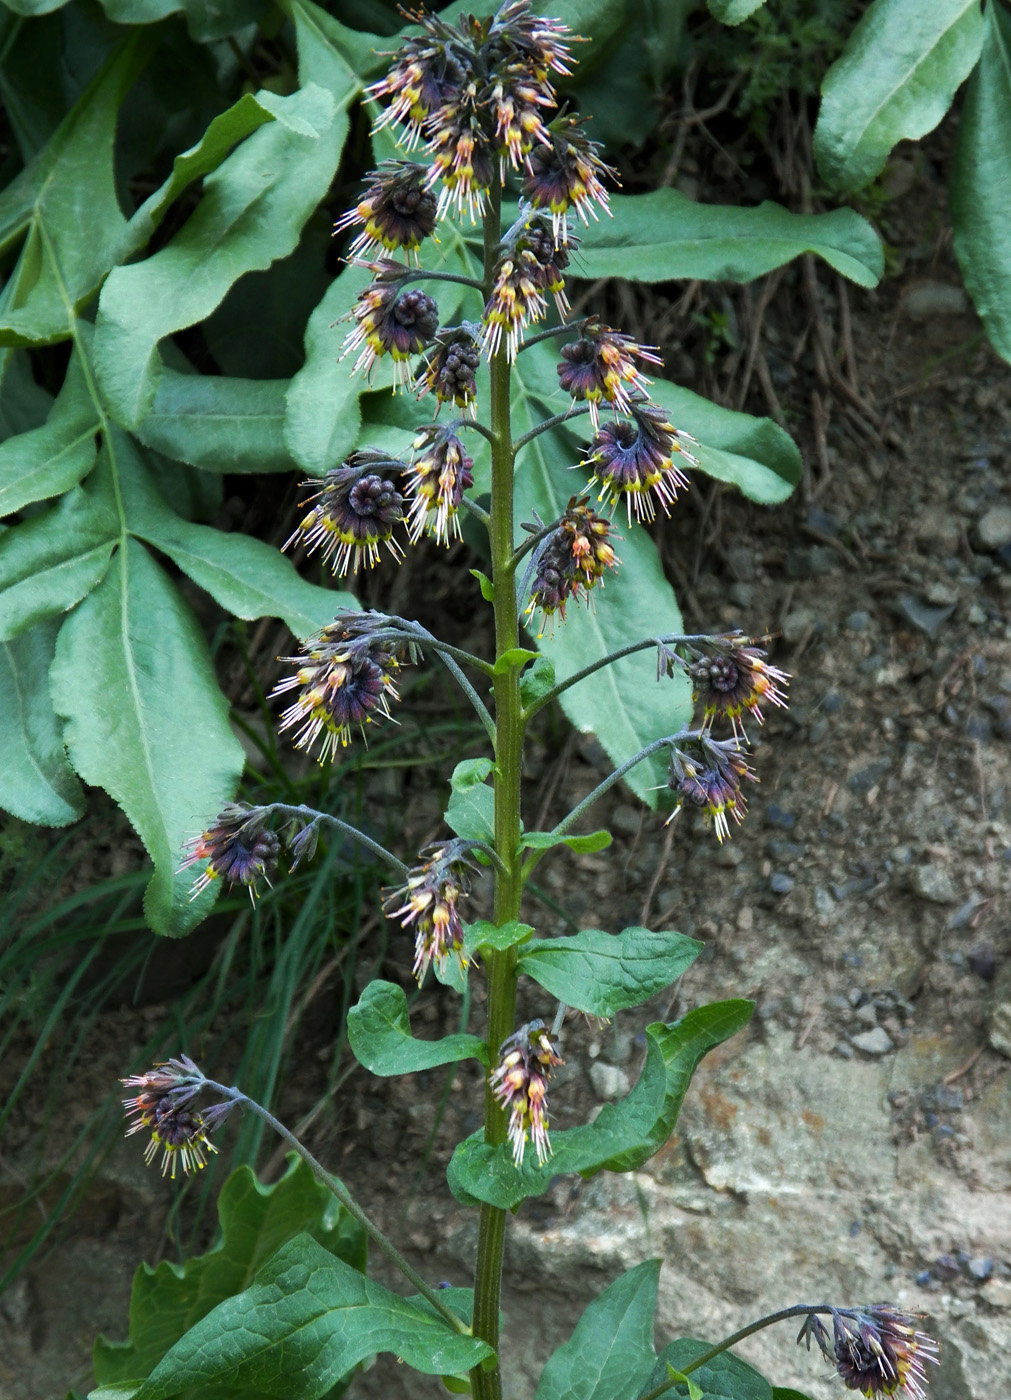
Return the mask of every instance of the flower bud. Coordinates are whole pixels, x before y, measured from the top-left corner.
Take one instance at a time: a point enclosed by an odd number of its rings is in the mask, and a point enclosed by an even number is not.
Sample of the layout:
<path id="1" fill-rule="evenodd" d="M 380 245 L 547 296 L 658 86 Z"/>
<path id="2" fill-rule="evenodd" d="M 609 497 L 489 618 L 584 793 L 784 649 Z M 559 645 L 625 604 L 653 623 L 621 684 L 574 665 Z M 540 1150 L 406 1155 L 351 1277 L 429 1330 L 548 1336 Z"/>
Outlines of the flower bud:
<path id="1" fill-rule="evenodd" d="M 535 1020 L 522 1026 L 502 1043 L 499 1060 L 489 1079 L 494 1097 L 510 1116 L 508 1132 L 513 1149 L 513 1160 L 517 1167 L 522 1165 L 528 1136 L 533 1143 L 540 1166 L 552 1155 L 549 1138 L 546 1093 L 552 1069 L 564 1063 L 542 1020 Z"/>

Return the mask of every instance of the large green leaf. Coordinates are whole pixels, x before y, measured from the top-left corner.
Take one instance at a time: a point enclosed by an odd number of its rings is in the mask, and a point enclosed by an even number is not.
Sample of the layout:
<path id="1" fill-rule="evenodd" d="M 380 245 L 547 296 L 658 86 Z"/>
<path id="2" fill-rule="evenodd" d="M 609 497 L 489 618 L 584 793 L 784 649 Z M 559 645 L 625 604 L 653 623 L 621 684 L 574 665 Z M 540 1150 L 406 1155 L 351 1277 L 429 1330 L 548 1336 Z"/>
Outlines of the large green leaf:
<path id="1" fill-rule="evenodd" d="M 119 107 L 151 51 L 151 37 L 136 32 L 127 37 L 97 74 L 49 142 L 0 196 L 0 249 L 23 237 L 24 241 L 17 270 L 11 279 L 17 283 L 17 295 L 5 304 L 0 321 L 0 345 L 45 344 L 70 336 L 73 314 L 88 302 L 127 246 L 126 223 L 116 196 L 113 150 Z"/>
<path id="2" fill-rule="evenodd" d="M 294 375 L 287 390 L 283 441 L 291 458 L 313 476 L 320 476 L 347 457 L 357 443 L 362 419 L 359 398 L 368 386 L 360 376 L 351 376 L 352 360 L 340 360 L 342 336 L 334 324 L 349 312 L 359 291 L 368 284 L 370 274 L 353 267 L 334 281 L 310 317 L 305 332 L 305 365 Z"/>
<path id="3" fill-rule="evenodd" d="M 157 932 L 175 935 L 186 933 L 205 913 L 209 898 L 187 904 L 188 873 L 175 874 L 185 838 L 196 833 L 234 792 L 243 766 L 243 749 L 229 727 L 227 702 L 219 690 L 203 632 L 173 585 L 139 542 L 127 539 L 102 582 L 62 625 L 51 675 L 54 708 L 67 719 L 65 737 L 73 763 L 86 782 L 105 788 L 124 809 L 154 860 L 155 872 L 144 901 L 148 919 Z"/>
<path id="4" fill-rule="evenodd" d="M 53 403 L 53 397 L 34 380 L 28 350 L 5 348 L 0 350 L 0 441 L 43 426 Z M 9 282 L 0 293 L 0 307 L 3 303 Z"/>
<path id="5" fill-rule="evenodd" d="M 652 932 L 642 927 L 629 927 L 616 936 L 597 929 L 583 930 L 575 936 L 552 939 L 534 939 L 519 949 L 519 971 L 528 975 L 562 1002 L 588 1014 L 606 1018 L 648 1000 L 681 976 L 702 950 L 702 944 L 677 932 Z"/>
<path id="6" fill-rule="evenodd" d="M 285 1175 L 272 1186 L 262 1185 L 248 1165 L 240 1167 L 223 1183 L 217 1205 L 222 1237 L 208 1253 L 188 1259 L 182 1267 L 166 1260 L 153 1268 L 143 1263 L 134 1275 L 130 1305 L 129 1342 L 112 1342 L 100 1337 L 96 1343 L 93 1358 L 96 1381 L 104 1387 L 147 1377 L 169 1349 L 215 1306 L 249 1287 L 257 1271 L 286 1240 L 303 1231 L 344 1263 L 364 1272 L 366 1259 L 366 1239 L 360 1226 L 346 1213 L 301 1160 L 291 1155 Z"/>
<path id="7" fill-rule="evenodd" d="M 463 1033 L 453 1034 L 434 1041 L 417 1040 L 411 1033 L 406 995 L 401 987 L 378 979 L 369 983 L 358 1002 L 349 1012 L 347 1017 L 348 1037 L 354 1055 L 364 1067 L 379 1076 L 406 1074 L 472 1058 L 488 1063 L 487 1045 L 478 1037 Z"/>
<path id="8" fill-rule="evenodd" d="M 495 766 L 489 758 L 479 758 L 458 762 L 450 779 L 451 793 L 446 812 L 446 822 L 458 836 L 473 840 L 493 841 L 494 837 L 494 790 L 485 781 Z"/>
<path id="9" fill-rule="evenodd" d="M 93 352 L 101 387 L 114 417 L 124 426 L 135 427 L 153 407 L 161 365 L 157 343 L 167 336 L 206 317 L 221 302 L 229 288 L 245 272 L 264 268 L 293 251 L 304 223 L 326 193 L 340 157 L 347 126 L 347 115 L 331 94 L 314 84 L 271 104 L 276 120 L 256 130 L 204 181 L 202 200 L 184 226 L 166 246 L 144 261 L 116 268 L 102 290 Z"/>
<path id="10" fill-rule="evenodd" d="M 725 24 L 734 26 L 741 23 L 760 8 L 766 0 L 708 0 L 708 7 L 713 16 Z"/>
<path id="11" fill-rule="evenodd" d="M 755 208 L 699 204 L 670 188 L 642 195 L 611 197 L 612 219 L 602 219 L 585 230 L 579 256 L 580 275 L 590 278 L 615 277 L 651 282 L 690 278 L 749 282 L 807 252 L 818 254 L 837 271 L 863 287 L 875 287 L 884 270 L 881 242 L 868 222 L 851 209 L 838 209 L 822 214 L 796 214 L 768 201 Z"/>
<path id="12" fill-rule="evenodd" d="M 0 642 L 0 708 L 4 716 L 4 742 L 0 746 L 0 806 L 25 821 L 52 826 L 63 826 L 81 817 L 84 809 L 83 792 L 67 761 L 63 743 L 62 728 L 54 712 L 48 689 L 48 675 L 54 652 L 59 623 L 47 620 L 7 642 Z"/>
<path id="13" fill-rule="evenodd" d="M 197 1386 L 205 1394 L 262 1392 L 292 1400 L 316 1400 L 367 1356 L 390 1351 L 416 1370 L 428 1375 L 466 1371 L 492 1353 L 485 1343 L 456 1332 L 423 1301 L 397 1296 L 336 1258 L 308 1235 L 300 1234 L 281 1245 L 245 1291 L 219 1304 L 180 1339 L 135 1393 L 135 1400 L 163 1400 Z"/>
<path id="14" fill-rule="evenodd" d="M 840 58 L 827 70 L 822 87 L 822 100 L 814 137 L 814 152 L 820 174 L 833 187 L 844 190 L 859 189 L 878 176 L 892 148 L 902 139 L 918 139 L 933 129 L 948 110 L 955 93 L 978 61 L 983 35 L 983 16 L 977 0 L 874 0 L 855 27 Z"/>
<path id="15" fill-rule="evenodd" d="M 656 1363 L 653 1336 L 660 1266 L 660 1260 L 647 1260 L 622 1275 L 585 1308 L 570 1338 L 555 1351 L 546 1364 L 537 1387 L 535 1400 L 634 1400 L 644 1389 Z"/>
<path id="16" fill-rule="evenodd" d="M 662 1146 L 672 1132 L 693 1072 L 703 1055 L 746 1025 L 754 1004 L 739 1000 L 716 1003 L 696 1009 L 674 1024 L 653 1023 L 646 1028 L 647 1057 L 637 1083 L 624 1099 L 604 1106 L 593 1123 L 551 1134 L 552 1154 L 542 1167 L 537 1165 L 532 1151 L 528 1151 L 521 1167 L 514 1166 L 510 1143 L 493 1147 L 484 1142 L 483 1134 L 476 1134 L 459 1144 L 448 1167 L 448 1182 L 456 1198 L 465 1204 L 483 1201 L 503 1209 L 513 1209 L 525 1199 L 544 1193 L 555 1177 L 573 1171 L 588 1177 L 603 1169 L 618 1171 L 636 1170 Z"/>
<path id="17" fill-rule="evenodd" d="M 396 47 L 395 43 L 373 34 L 349 28 L 310 0 L 280 0 L 281 6 L 290 16 L 295 27 L 299 80 L 302 85 L 314 82 L 337 93 L 343 90 L 350 77 L 369 78 L 386 70 L 391 62 L 383 53 Z"/>
<path id="18" fill-rule="evenodd" d="M 967 288 L 983 321 L 988 337 L 1001 356 L 1011 364 L 1011 158 L 1011 16 L 1006 7 L 994 2 L 987 6 L 984 43 L 979 67 L 970 80 L 958 131 L 951 190 L 951 203 L 955 249 Z"/>
<path id="19" fill-rule="evenodd" d="M 701 1395 L 701 1400 L 773 1400 L 773 1391 L 769 1382 L 756 1370 L 731 1352 L 725 1352 L 690 1373 L 690 1379 Z M 650 1385 L 655 1386 L 667 1379 L 670 1373 L 668 1367 L 680 1373 L 697 1357 L 710 1349 L 712 1344 L 691 1339 L 678 1339 L 668 1344 L 661 1352 L 650 1380 Z M 671 1388 L 670 1395 L 678 1400 L 687 1400 L 689 1389 L 688 1384 L 682 1383 Z"/>
<path id="20" fill-rule="evenodd" d="M 88 389 L 80 359 L 76 352 L 71 359 L 63 386 L 44 426 L 9 439 L 0 445 L 0 516 L 14 512 L 27 504 L 64 493 L 84 478 L 94 464 L 97 452 L 95 436 L 99 425 L 98 414 Z"/>
<path id="21" fill-rule="evenodd" d="M 283 433 L 287 380 L 252 380 L 221 376 L 186 374 L 161 366 L 156 373 L 157 389 L 152 409 L 136 429 L 136 436 L 146 445 L 174 459 L 209 471 L 239 473 L 292 471 L 295 465 L 284 444 Z"/>

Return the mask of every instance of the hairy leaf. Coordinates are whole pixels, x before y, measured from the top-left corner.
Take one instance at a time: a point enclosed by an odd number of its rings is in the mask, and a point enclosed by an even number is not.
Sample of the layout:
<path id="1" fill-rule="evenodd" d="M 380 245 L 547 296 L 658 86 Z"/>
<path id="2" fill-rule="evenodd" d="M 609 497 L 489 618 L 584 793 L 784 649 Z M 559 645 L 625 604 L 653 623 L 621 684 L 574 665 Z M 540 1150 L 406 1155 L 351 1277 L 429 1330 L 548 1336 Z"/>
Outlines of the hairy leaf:
<path id="1" fill-rule="evenodd" d="M 489 841 L 494 840 L 494 791 L 484 780 L 492 771 L 493 765 L 490 759 L 482 758 L 458 762 L 450 780 L 451 794 L 446 813 L 446 821 L 457 835 L 469 839 Z"/>
<path id="2" fill-rule="evenodd" d="M 470 957 L 484 947 L 501 950 L 529 941 L 534 929 L 529 925 L 513 920 L 499 926 L 484 920 L 478 920 L 465 926 L 464 953 Z"/>
<path id="3" fill-rule="evenodd" d="M 356 1059 L 367 1069 L 379 1077 L 406 1074 L 472 1058 L 487 1064 L 488 1054 L 486 1044 L 476 1036 L 460 1033 L 443 1037 L 436 1041 L 420 1041 L 411 1035 L 406 995 L 399 986 L 377 979 L 368 984 L 357 1004 L 349 1010 L 347 1020 L 349 1042 Z"/>
<path id="4" fill-rule="evenodd" d="M 770 1384 L 759 1372 L 731 1352 L 725 1352 L 690 1373 L 688 1379 L 699 1388 L 703 1400 L 773 1400 L 774 1393 Z M 689 1339 L 678 1339 L 668 1344 L 660 1354 L 650 1380 L 650 1386 L 656 1386 L 669 1377 L 668 1367 L 680 1373 L 697 1357 L 710 1349 L 712 1344 Z M 688 1396 L 688 1385 L 684 1382 L 671 1388 L 670 1395 L 681 1400 Z"/>
<path id="5" fill-rule="evenodd" d="M 636 1400 L 653 1371 L 656 1360 L 653 1337 L 660 1265 L 660 1260 L 647 1260 L 622 1275 L 586 1307 L 569 1339 L 556 1350 L 545 1365 L 534 1400 Z"/>
<path id="6" fill-rule="evenodd" d="M 79 357 L 75 354 L 71 359 L 63 386 L 44 425 L 9 439 L 0 445 L 0 516 L 14 512 L 27 504 L 64 493 L 83 479 L 94 465 L 97 453 L 95 435 L 100 421 L 88 390 Z"/>
<path id="7" fill-rule="evenodd" d="M 239 473 L 292 471 L 295 466 L 284 444 L 283 433 L 287 380 L 252 380 L 221 376 L 186 374 L 161 366 L 157 373 L 157 389 L 152 409 L 136 429 L 136 435 L 144 444 L 172 458 L 209 471 Z"/>
<path id="8" fill-rule="evenodd" d="M 983 35 L 983 16 L 976 0 L 875 0 L 858 21 L 840 58 L 829 68 L 822 85 L 822 100 L 814 137 L 814 152 L 820 174 L 833 188 L 857 190 L 879 175 L 892 148 L 902 139 L 918 139 L 933 129 L 948 110 L 955 93 L 978 61 Z"/>
<path id="9" fill-rule="evenodd" d="M 49 693 L 49 669 L 53 659 L 59 622 L 48 620 L 8 641 L 0 642 L 0 708 L 5 717 L 5 739 L 0 748 L 0 806 L 22 820 L 49 826 L 64 826 L 78 819 L 84 812 L 84 794 L 66 759 L 61 726 L 55 715 Z"/>
<path id="10" fill-rule="evenodd" d="M 644 928 L 632 927 L 615 936 L 594 928 L 570 937 L 532 940 L 519 950 L 519 970 L 536 981 L 559 1000 L 589 1015 L 611 1018 L 618 1012 L 646 1001 L 682 975 L 702 950 L 703 944 L 676 932 L 652 932 Z"/>

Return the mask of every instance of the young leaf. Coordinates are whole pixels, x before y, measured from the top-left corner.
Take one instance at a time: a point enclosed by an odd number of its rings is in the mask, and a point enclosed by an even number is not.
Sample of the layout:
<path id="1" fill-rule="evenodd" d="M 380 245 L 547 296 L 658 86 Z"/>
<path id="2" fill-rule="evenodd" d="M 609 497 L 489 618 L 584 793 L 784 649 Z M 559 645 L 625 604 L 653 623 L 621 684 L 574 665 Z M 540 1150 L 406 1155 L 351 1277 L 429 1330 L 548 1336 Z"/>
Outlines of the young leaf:
<path id="1" fill-rule="evenodd" d="M 59 623 L 47 620 L 0 645 L 0 711 L 5 715 L 5 741 L 0 747 L 0 806 L 24 821 L 59 827 L 77 820 L 84 813 L 84 794 L 68 763 L 63 744 L 62 727 L 55 714 L 49 694 L 48 675 L 53 658 Z"/>
<path id="2" fill-rule="evenodd" d="M 469 839 L 490 841 L 494 839 L 494 791 L 484 780 L 493 770 L 493 762 L 486 757 L 458 762 L 450 781 L 452 791 L 446 811 L 446 821 L 457 835 Z"/>
<path id="3" fill-rule="evenodd" d="M 477 1059 L 487 1066 L 488 1052 L 485 1043 L 476 1036 L 460 1033 L 447 1036 L 435 1041 L 420 1041 L 411 1035 L 406 995 L 399 986 L 377 979 L 368 984 L 357 1004 L 349 1010 L 347 1020 L 349 1042 L 356 1059 L 369 1071 L 379 1076 L 407 1074 L 471 1058 Z"/>
<path id="4" fill-rule="evenodd" d="M 234 473 L 290 472 L 296 467 L 284 444 L 283 429 L 288 380 L 252 380 L 223 376 L 183 374 L 160 365 L 157 371 L 157 390 L 151 410 L 135 431 L 141 442 L 166 456 L 209 471 Z"/>
<path id="5" fill-rule="evenodd" d="M 205 180 L 200 203 L 183 227 L 164 248 L 145 260 L 114 269 L 101 295 L 94 344 L 95 367 L 111 413 L 123 426 L 135 427 L 153 406 L 161 362 L 157 344 L 167 336 L 208 316 L 243 272 L 264 268 L 293 251 L 303 225 L 327 191 L 340 157 L 348 119 L 331 94 L 314 85 L 270 102 L 276 121 L 257 129 Z"/>
<path id="6" fill-rule="evenodd" d="M 676 932 L 652 932 L 644 928 L 632 927 L 615 936 L 598 929 L 584 930 L 572 937 L 532 940 L 519 951 L 519 969 L 563 1002 L 587 1014 L 605 1018 L 646 1001 L 682 975 L 702 950 L 703 944 Z"/>
<path id="7" fill-rule="evenodd" d="M 246 1290 L 257 1271 L 284 1242 L 298 1232 L 307 1232 L 325 1249 L 364 1274 L 366 1260 L 366 1238 L 363 1231 L 295 1155 L 290 1153 L 286 1173 L 272 1186 L 263 1186 L 248 1166 L 239 1167 L 223 1184 L 217 1204 L 222 1238 L 208 1253 L 188 1259 L 182 1267 L 164 1260 L 155 1269 L 143 1263 L 134 1276 L 130 1303 L 129 1342 L 110 1342 L 101 1336 L 95 1344 L 93 1360 L 97 1384 L 110 1386 L 148 1376 L 168 1350 L 217 1304 Z"/>
<path id="8" fill-rule="evenodd" d="M 524 707 L 528 707 L 542 698 L 555 686 L 556 680 L 553 663 L 542 654 L 535 663 L 520 676 L 520 697 Z"/>
<path id="9" fill-rule="evenodd" d="M 672 1388 L 671 1396 L 684 1397 L 690 1381 L 699 1388 L 703 1400 L 773 1400 L 774 1392 L 769 1382 L 756 1370 L 731 1352 L 725 1352 L 690 1373 L 683 1383 L 685 1389 Z M 691 1339 L 678 1339 L 668 1344 L 660 1354 L 649 1383 L 652 1388 L 668 1378 L 670 1369 L 680 1373 L 699 1355 L 709 1350 L 712 1344 Z"/>
<path id="10" fill-rule="evenodd" d="M 986 6 L 985 35 L 979 67 L 971 78 L 959 123 L 951 188 L 951 204 L 955 249 L 966 285 L 995 350 L 1011 364 L 1011 355 L 1011 191 L 1008 161 L 1011 139 L 1011 16 L 1006 7 L 996 3 Z"/>
<path id="11" fill-rule="evenodd" d="M 538 653 L 521 647 L 517 647 L 506 651 L 501 654 L 496 662 L 494 669 L 494 674 L 499 675 L 523 668 L 529 663 L 539 659 Z"/>
<path id="12" fill-rule="evenodd" d="M 635 1171 L 660 1148 L 673 1130 L 690 1079 L 703 1055 L 741 1029 L 749 1020 L 754 1003 L 737 1000 L 711 1004 L 695 1010 L 670 1027 L 658 1022 L 646 1027 L 647 1056 L 639 1079 L 625 1099 L 604 1106 L 592 1124 L 551 1133 L 552 1156 L 540 1167 L 529 1151 L 520 1169 L 514 1165 L 510 1143 L 491 1147 L 479 1132 L 458 1145 L 446 1173 L 450 1188 L 458 1200 L 470 1206 L 479 1200 L 503 1209 L 513 1209 L 525 1199 L 542 1194 L 556 1177 L 572 1171 L 588 1177 L 601 1170 Z"/>
<path id="13" fill-rule="evenodd" d="M 189 873 L 176 873 L 185 839 L 199 830 L 234 793 L 245 756 L 228 723 L 228 705 L 218 687 L 203 632 L 170 581 L 138 542 L 126 540 L 103 581 L 63 624 L 50 677 L 54 708 L 67 719 L 66 741 L 73 763 L 85 781 L 105 788 L 122 806 L 154 860 L 155 871 L 144 901 L 149 923 L 159 932 L 175 936 L 186 933 L 206 912 L 207 899 L 188 904 Z"/>
<path id="14" fill-rule="evenodd" d="M 176 1343 L 136 1393 L 136 1400 L 165 1400 L 193 1388 L 227 1385 L 233 1393 L 282 1393 L 290 1400 L 308 1400 L 321 1395 L 368 1356 L 388 1351 L 427 1376 L 469 1370 L 492 1352 L 485 1343 L 453 1331 L 424 1301 L 397 1296 L 348 1266 L 306 1234 L 298 1234 L 280 1247 L 245 1291 L 219 1304 Z"/>
<path id="15" fill-rule="evenodd" d="M 874 287 L 884 272 L 882 246 L 871 225 L 854 211 L 845 207 L 822 214 L 796 214 L 768 201 L 754 208 L 700 204 L 670 188 L 636 196 L 611 196 L 612 217 L 591 225 L 584 233 L 579 258 L 581 275 L 590 278 L 619 277 L 647 283 L 689 278 L 749 282 L 807 252 L 818 254 L 833 268 L 862 287 Z"/>
<path id="16" fill-rule="evenodd" d="M 497 926 L 485 920 L 479 920 L 465 926 L 464 954 L 469 957 L 483 948 L 491 948 L 499 951 L 528 941 L 534 931 L 531 926 L 512 920 L 501 926 Z"/>
<path id="17" fill-rule="evenodd" d="M 559 845 L 564 845 L 575 852 L 582 853 L 593 853 L 607 848 L 612 842 L 612 835 L 604 829 L 589 833 L 556 835 L 552 832 L 525 832 L 521 838 L 521 848 L 540 850 L 547 850 Z"/>
<path id="18" fill-rule="evenodd" d="M 76 353 L 71 358 L 64 383 L 44 425 L 0 443 L 0 516 L 10 514 L 27 504 L 64 493 L 83 479 L 94 465 L 97 451 L 95 437 L 99 423 L 94 404 L 88 392 L 80 361 Z"/>
<path id="19" fill-rule="evenodd" d="M 636 1400 L 654 1370 L 656 1358 L 653 1343 L 654 1316 L 656 1310 L 660 1260 L 647 1260 L 622 1275 L 585 1308 L 570 1338 L 556 1350 L 545 1365 L 536 1390 L 535 1400 Z"/>
<path id="20" fill-rule="evenodd" d="M 833 188 L 850 191 L 864 187 L 880 173 L 893 147 L 902 139 L 918 139 L 934 129 L 950 106 L 955 93 L 978 61 L 983 38 L 983 14 L 976 0 L 876 0 L 865 11 L 849 36 L 844 52 L 829 69 L 822 83 L 822 100 L 814 136 L 814 153 L 820 174 Z"/>

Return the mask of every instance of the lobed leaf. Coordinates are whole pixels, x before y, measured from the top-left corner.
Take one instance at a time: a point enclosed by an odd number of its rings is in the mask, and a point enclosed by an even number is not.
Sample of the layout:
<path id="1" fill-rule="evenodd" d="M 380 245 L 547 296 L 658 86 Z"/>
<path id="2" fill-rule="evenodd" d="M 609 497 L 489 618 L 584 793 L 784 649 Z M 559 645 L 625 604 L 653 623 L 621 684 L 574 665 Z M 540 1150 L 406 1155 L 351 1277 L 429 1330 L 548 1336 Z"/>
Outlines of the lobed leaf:
<path id="1" fill-rule="evenodd" d="M 64 826 L 80 818 L 84 810 L 84 796 L 79 783 L 67 761 L 62 732 L 49 696 L 48 674 L 54 653 L 59 623 L 50 619 L 0 644 L 0 707 L 5 717 L 5 741 L 0 747 L 0 806 L 24 821 L 55 827 Z"/>
<path id="2" fill-rule="evenodd" d="M 653 932 L 641 927 L 629 927 L 617 936 L 598 929 L 583 930 L 573 937 L 533 940 L 520 949 L 518 968 L 562 1002 L 590 1015 L 607 1018 L 650 999 L 680 977 L 702 951 L 703 944 L 676 932 Z"/>
<path id="3" fill-rule="evenodd" d="M 349 1042 L 356 1059 L 371 1072 L 382 1077 L 411 1073 L 471 1058 L 488 1065 L 488 1048 L 479 1037 L 462 1033 L 446 1036 L 436 1041 L 420 1041 L 411 1035 L 406 995 L 400 986 L 377 979 L 367 985 L 357 1004 L 349 1010 L 347 1020 Z"/>
<path id="4" fill-rule="evenodd" d="M 649 1259 L 624 1273 L 585 1308 L 570 1338 L 556 1350 L 545 1365 L 536 1390 L 535 1400 L 635 1400 L 645 1388 L 656 1364 L 653 1335 L 661 1262 Z"/>

